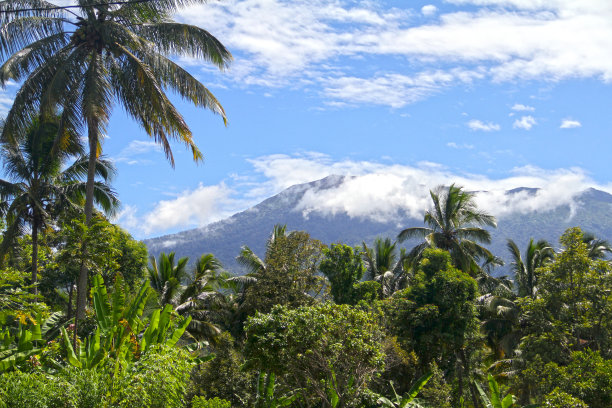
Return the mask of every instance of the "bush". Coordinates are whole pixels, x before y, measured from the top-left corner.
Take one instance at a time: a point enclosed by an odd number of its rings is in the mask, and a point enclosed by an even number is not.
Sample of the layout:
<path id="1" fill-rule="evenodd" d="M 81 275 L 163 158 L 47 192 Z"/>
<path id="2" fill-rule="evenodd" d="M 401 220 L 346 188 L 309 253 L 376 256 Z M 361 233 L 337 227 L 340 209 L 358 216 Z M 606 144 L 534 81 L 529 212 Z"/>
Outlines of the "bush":
<path id="1" fill-rule="evenodd" d="M 225 400 L 217 398 L 210 399 L 208 400 L 202 397 L 195 397 L 192 402 L 192 408 L 231 408 L 231 403 Z"/>
<path id="2" fill-rule="evenodd" d="M 542 406 L 545 408 L 589 408 L 588 405 L 581 400 L 573 397 L 557 388 L 554 390 L 545 397 L 544 402 Z"/>
<path id="3" fill-rule="evenodd" d="M 184 407 L 187 386 L 189 382 L 189 375 L 192 368 L 192 361 L 188 352 L 182 349 L 168 347 L 161 345 L 151 347 L 125 374 L 121 380 L 114 387 L 118 395 L 116 406 L 130 408 L 136 407 L 149 408 L 180 408 Z"/>
<path id="4" fill-rule="evenodd" d="M 39 372 L 33 373 L 25 373 L 16 371 L 3 374 L 0 377 L 0 407 L 7 408 L 80 408 L 74 394 L 74 389 L 70 382 L 59 376 L 50 376 Z"/>
<path id="5" fill-rule="evenodd" d="M 215 397 L 230 401 L 235 406 L 248 406 L 254 398 L 253 392 L 253 385 L 256 377 L 250 372 L 243 371 L 239 368 L 246 362 L 238 348 L 234 348 L 234 341 L 229 333 L 223 333 L 219 337 L 213 351 L 215 358 L 202 364 L 193 370 L 189 394 L 209 398 Z"/>

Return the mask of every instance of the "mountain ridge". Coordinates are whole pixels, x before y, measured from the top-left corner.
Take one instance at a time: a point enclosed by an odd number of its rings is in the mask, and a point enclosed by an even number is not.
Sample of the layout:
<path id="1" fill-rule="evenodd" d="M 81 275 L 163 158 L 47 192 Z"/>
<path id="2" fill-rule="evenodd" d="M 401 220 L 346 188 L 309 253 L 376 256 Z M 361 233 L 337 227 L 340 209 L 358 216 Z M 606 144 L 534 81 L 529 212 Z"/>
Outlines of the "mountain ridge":
<path id="1" fill-rule="evenodd" d="M 265 243 L 275 224 L 286 224 L 289 230 L 305 230 L 313 237 L 325 243 L 342 242 L 351 245 L 360 245 L 362 241 L 369 244 L 378 236 L 394 238 L 403 228 L 423 225 L 423 220 L 406 215 L 390 222 L 384 222 L 352 217 L 345 213 L 324 214 L 315 210 L 305 215 L 296 208 L 306 193 L 335 188 L 352 177 L 348 176 L 331 175 L 322 179 L 292 186 L 250 208 L 219 221 L 200 227 L 144 240 L 151 254 L 174 251 L 179 256 L 188 256 L 192 263 L 203 253 L 213 253 L 229 271 L 240 274 L 244 272 L 235 261 L 241 246 L 247 245 L 262 257 L 265 249 Z M 590 187 L 575 196 L 572 205 L 564 204 L 548 210 L 536 210 L 531 212 L 507 214 L 498 218 L 498 228 L 491 229 L 492 243 L 486 247 L 506 261 L 506 266 L 498 269 L 496 275 L 508 273 L 509 254 L 506 249 L 507 238 L 512 238 L 522 250 L 530 238 L 547 239 L 553 246 L 557 246 L 558 238 L 569 227 L 577 225 L 603 239 L 612 239 L 612 195 Z M 527 191 L 529 196 L 536 195 L 539 189 L 519 187 L 505 192 L 510 195 Z M 408 241 L 403 246 L 410 248 L 417 241 Z"/>

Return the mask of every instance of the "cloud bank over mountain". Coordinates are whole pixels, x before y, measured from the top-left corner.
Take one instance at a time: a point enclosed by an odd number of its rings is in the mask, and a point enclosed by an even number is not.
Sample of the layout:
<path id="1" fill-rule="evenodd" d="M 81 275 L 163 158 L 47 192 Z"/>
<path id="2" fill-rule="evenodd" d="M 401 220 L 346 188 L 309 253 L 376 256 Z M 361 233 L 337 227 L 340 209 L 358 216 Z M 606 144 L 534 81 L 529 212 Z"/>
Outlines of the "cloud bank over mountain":
<path id="1" fill-rule="evenodd" d="M 504 217 L 514 213 L 526 213 L 551 210 L 566 205 L 573 207 L 581 204 L 574 199 L 578 194 L 591 187 L 612 193 L 612 186 L 598 184 L 579 168 L 546 170 L 530 166 L 516 168 L 508 177 L 495 179 L 483 175 L 458 173 L 436 163 L 424 162 L 413 165 L 368 161 L 342 160 L 336 161 L 324 154 L 312 152 L 294 155 L 270 155 L 248 160 L 253 167 L 249 175 L 236 175 L 218 185 L 208 186 L 202 185 L 155 204 L 152 210 L 142 215 L 134 208 L 128 208 L 118 218 L 119 223 L 142 236 L 153 236 L 179 229 L 198 227 L 227 217 L 232 214 L 246 209 L 291 186 L 320 179 L 330 175 L 343 175 L 334 186 L 306 191 L 294 209 L 305 217 L 314 213 L 332 215 L 342 213 L 356 219 L 366 219 L 378 222 L 392 222 L 406 216 L 419 219 L 430 206 L 429 190 L 439 186 L 454 183 L 476 193 L 476 201 L 482 209 L 498 217 Z M 506 192 L 520 187 L 538 189 L 537 191 L 523 190 L 508 194 Z"/>

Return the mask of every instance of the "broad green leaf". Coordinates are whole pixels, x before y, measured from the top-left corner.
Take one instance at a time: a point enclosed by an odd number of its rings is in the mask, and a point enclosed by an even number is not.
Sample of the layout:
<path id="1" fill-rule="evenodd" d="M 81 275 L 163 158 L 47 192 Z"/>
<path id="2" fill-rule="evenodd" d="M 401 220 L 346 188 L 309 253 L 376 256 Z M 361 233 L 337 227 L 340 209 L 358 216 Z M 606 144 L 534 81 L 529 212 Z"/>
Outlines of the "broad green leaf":
<path id="1" fill-rule="evenodd" d="M 64 344 L 67 350 L 67 357 L 70 364 L 78 368 L 82 368 L 82 365 L 75 353 L 67 333 L 65 329 L 62 326 L 61 330 L 64 341 Z"/>

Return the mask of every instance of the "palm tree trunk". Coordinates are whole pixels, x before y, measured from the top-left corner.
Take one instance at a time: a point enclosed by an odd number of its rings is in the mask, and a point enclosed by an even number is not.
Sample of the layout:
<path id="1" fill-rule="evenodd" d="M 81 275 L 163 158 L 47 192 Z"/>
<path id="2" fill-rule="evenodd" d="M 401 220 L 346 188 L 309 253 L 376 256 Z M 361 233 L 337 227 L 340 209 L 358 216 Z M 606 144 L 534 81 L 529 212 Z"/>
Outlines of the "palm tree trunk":
<path id="1" fill-rule="evenodd" d="M 32 252 L 31 265 L 32 269 L 31 276 L 31 282 L 33 286 L 33 294 L 36 295 L 38 294 L 37 281 L 37 271 L 38 249 L 38 227 L 39 229 L 37 217 L 35 213 L 34 218 L 32 224 Z"/>
<path id="2" fill-rule="evenodd" d="M 86 219 L 86 225 L 89 226 L 93 215 L 93 199 L 95 175 L 95 171 L 98 142 L 98 121 L 94 118 L 88 118 L 87 122 L 88 128 L 89 147 L 90 149 L 88 163 L 88 169 L 86 189 L 86 197 L 84 210 Z M 86 243 L 82 243 L 82 259 L 77 284 L 77 293 L 76 320 L 80 320 L 84 318 L 87 300 L 88 280 L 88 272 L 85 260 L 87 256 L 87 250 Z"/>

